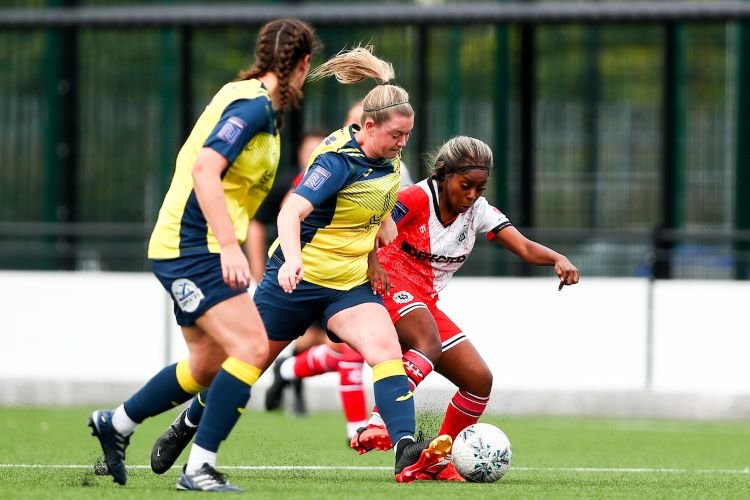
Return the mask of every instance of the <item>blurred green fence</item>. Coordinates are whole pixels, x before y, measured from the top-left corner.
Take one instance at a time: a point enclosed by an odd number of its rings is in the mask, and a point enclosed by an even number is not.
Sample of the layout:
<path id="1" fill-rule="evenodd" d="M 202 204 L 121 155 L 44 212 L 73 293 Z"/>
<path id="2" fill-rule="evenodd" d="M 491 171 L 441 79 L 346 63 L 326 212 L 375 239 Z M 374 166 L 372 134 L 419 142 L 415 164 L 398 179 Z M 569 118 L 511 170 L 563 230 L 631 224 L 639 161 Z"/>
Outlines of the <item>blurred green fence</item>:
<path id="1" fill-rule="evenodd" d="M 404 2 L 319 4 L 315 2 L 264 2 L 205 6 L 159 2 L 150 7 L 128 7 L 119 2 L 7 1 L 0 14 L 0 204 L 0 269 L 147 269 L 145 244 L 173 170 L 175 155 L 195 118 L 217 89 L 250 64 L 257 28 L 270 17 L 294 14 L 313 22 L 325 47 L 318 61 L 357 43 L 374 43 L 377 55 L 394 63 L 398 83 L 408 90 L 417 113 L 416 128 L 404 156 L 415 180 L 428 175 L 422 157 L 454 134 L 474 135 L 492 145 L 497 160 L 487 197 L 526 234 L 570 256 L 586 276 L 645 276 L 689 278 L 748 278 L 750 266 L 750 104 L 750 2 L 691 4 L 680 2 L 598 3 L 460 4 L 423 6 Z M 338 128 L 350 103 L 366 94 L 372 83 L 344 86 L 331 79 L 307 86 L 302 109 L 288 116 L 281 168 L 293 168 L 295 142 L 306 129 Z M 517 257 L 481 242 L 461 274 L 494 275 L 550 274 L 518 264 Z"/>

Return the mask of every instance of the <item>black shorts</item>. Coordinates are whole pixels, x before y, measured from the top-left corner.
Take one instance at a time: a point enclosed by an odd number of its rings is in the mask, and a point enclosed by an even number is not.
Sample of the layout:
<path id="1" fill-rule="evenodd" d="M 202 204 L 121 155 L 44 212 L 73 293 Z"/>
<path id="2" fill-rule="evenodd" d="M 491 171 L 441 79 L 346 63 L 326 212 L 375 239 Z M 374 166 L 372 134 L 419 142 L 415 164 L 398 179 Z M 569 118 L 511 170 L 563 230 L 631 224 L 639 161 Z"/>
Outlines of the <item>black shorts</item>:
<path id="1" fill-rule="evenodd" d="M 219 254 L 209 253 L 169 259 L 154 259 L 150 261 L 153 272 L 173 299 L 174 307 L 174 315 L 179 326 L 189 326 L 195 323 L 196 319 L 210 308 L 218 303 L 240 294 L 248 293 L 246 289 L 233 289 L 224 282 Z"/>
<path id="2" fill-rule="evenodd" d="M 304 334 L 308 327 L 318 320 L 326 331 L 328 320 L 338 312 L 363 303 L 377 303 L 383 305 L 382 296 L 373 294 L 369 283 L 364 283 L 349 290 L 337 290 L 314 284 L 303 280 L 291 294 L 285 292 L 279 284 L 276 270 L 267 270 L 253 297 L 266 329 L 270 340 L 293 340 Z M 335 337 L 335 332 L 328 332 L 333 341 L 341 341 Z"/>

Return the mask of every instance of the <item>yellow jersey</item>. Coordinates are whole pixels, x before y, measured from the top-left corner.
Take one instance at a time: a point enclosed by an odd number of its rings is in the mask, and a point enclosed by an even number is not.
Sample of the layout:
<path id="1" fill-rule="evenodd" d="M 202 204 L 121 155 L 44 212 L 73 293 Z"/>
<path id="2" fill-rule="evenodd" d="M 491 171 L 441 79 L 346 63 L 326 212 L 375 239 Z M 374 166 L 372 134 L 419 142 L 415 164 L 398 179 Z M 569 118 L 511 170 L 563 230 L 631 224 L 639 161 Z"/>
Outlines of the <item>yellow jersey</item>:
<path id="1" fill-rule="evenodd" d="M 313 151 L 306 175 L 294 191 L 312 203 L 314 210 L 301 223 L 301 245 L 305 281 L 337 290 L 349 290 L 367 281 L 367 254 L 374 249 L 375 236 L 384 217 L 388 216 L 396 203 L 400 184 L 400 156 L 392 160 L 367 158 L 353 135 L 357 128 L 351 126 L 338 130 L 329 136 Z M 269 269 L 277 269 L 285 260 L 277 239 L 269 249 Z"/>
<path id="2" fill-rule="evenodd" d="M 221 175 L 228 210 L 238 242 L 243 242 L 246 238 L 248 222 L 253 216 L 271 188 L 278 165 L 280 153 L 280 137 L 276 126 L 277 114 L 272 108 L 269 93 L 258 79 L 229 82 L 218 92 L 200 116 L 178 155 L 173 179 L 160 209 L 157 221 L 149 242 L 148 255 L 149 259 L 169 259 L 190 255 L 221 252 L 213 232 L 207 223 L 196 197 L 192 176 L 192 170 L 199 151 L 204 147 L 212 148 L 226 158 L 230 166 Z"/>

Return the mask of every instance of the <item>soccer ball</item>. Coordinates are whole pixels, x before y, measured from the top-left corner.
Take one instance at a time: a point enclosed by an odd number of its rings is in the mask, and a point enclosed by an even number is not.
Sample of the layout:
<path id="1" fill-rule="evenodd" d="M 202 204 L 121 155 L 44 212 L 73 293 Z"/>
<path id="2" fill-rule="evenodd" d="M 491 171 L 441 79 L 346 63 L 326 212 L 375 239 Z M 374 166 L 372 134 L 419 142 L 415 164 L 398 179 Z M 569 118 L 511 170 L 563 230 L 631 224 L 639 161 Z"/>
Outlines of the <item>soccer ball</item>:
<path id="1" fill-rule="evenodd" d="M 488 483 L 497 481 L 502 478 L 511 466 L 512 451 L 510 442 L 504 432 L 497 427 L 486 423 L 478 423 L 467 427 L 458 434 L 452 446 L 452 460 L 457 471 L 466 481 Z"/>

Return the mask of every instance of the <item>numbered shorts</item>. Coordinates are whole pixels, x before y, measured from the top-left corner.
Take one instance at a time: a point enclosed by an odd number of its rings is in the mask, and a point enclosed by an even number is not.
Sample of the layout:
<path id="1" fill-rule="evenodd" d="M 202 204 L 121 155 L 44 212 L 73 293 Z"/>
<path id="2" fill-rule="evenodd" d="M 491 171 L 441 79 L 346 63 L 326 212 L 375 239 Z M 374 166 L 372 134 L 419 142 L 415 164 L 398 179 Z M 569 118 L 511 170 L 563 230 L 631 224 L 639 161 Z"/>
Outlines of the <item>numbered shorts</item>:
<path id="1" fill-rule="evenodd" d="M 246 289 L 233 289 L 224 282 L 219 254 L 200 254 L 196 255 L 169 259 L 150 260 L 152 270 L 163 286 L 171 296 L 174 304 L 174 315 L 179 326 L 192 326 L 198 317 L 215 305 L 234 296 L 248 293 Z"/>
<path id="2" fill-rule="evenodd" d="M 274 340 L 293 340 L 302 335 L 312 323 L 318 320 L 333 342 L 342 342 L 334 333 L 327 330 L 328 320 L 338 312 L 363 303 L 376 303 L 383 305 L 382 297 L 373 293 L 368 282 L 346 291 L 332 289 L 305 281 L 300 282 L 291 294 L 284 292 L 278 282 L 277 270 L 267 270 L 256 290 L 253 299 L 265 326 L 269 339 Z"/>
<path id="3" fill-rule="evenodd" d="M 413 287 L 398 281 L 391 280 L 391 295 L 384 298 L 384 303 L 395 326 L 400 319 L 416 309 L 427 309 L 436 322 L 442 343 L 442 352 L 446 351 L 467 339 L 466 335 L 460 329 L 437 305 L 437 301 L 424 295 L 417 293 Z"/>

